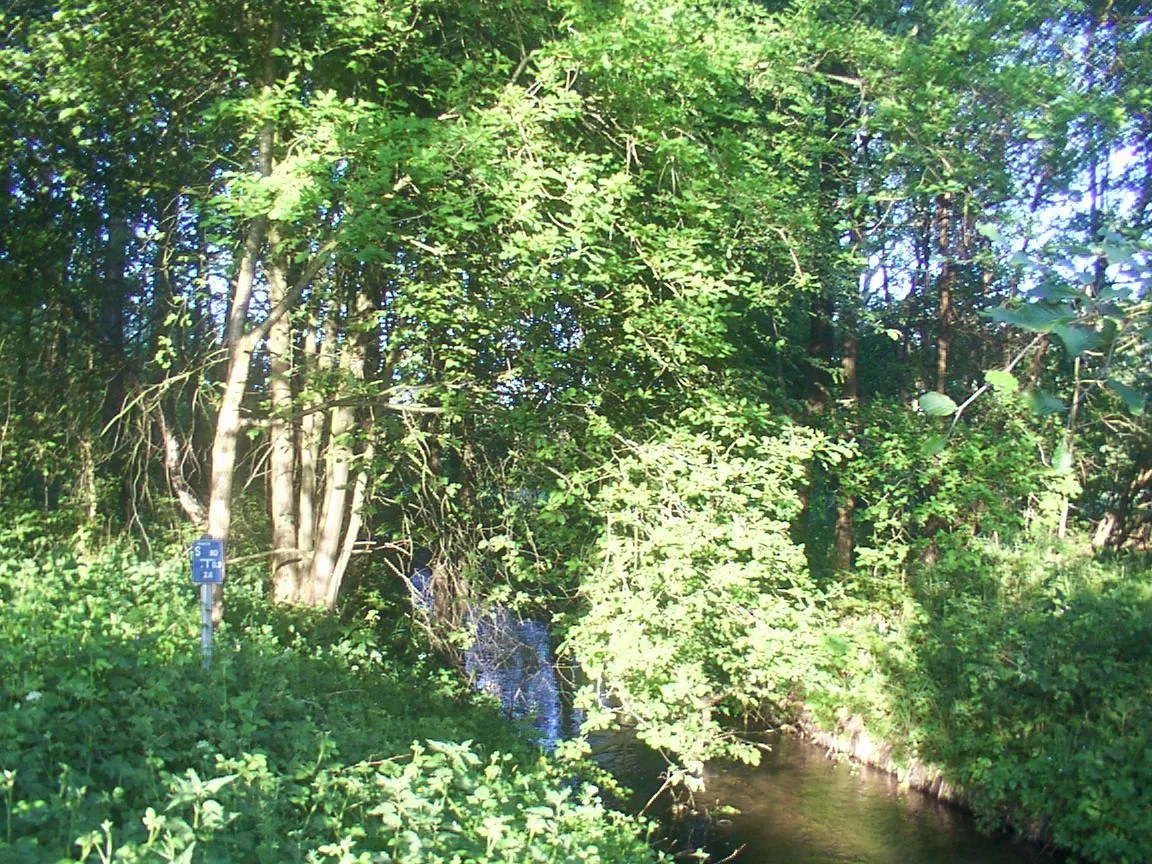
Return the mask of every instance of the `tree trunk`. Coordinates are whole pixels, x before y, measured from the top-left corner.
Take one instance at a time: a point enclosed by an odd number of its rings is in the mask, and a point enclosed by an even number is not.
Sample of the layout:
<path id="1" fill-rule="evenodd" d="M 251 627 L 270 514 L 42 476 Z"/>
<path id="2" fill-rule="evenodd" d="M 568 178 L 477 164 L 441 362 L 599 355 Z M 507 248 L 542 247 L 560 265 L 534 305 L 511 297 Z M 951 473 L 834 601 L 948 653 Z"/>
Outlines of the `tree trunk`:
<path id="1" fill-rule="evenodd" d="M 298 565 L 298 574 L 310 574 L 315 541 L 316 513 L 316 502 L 319 480 L 318 470 L 321 444 L 323 412 L 310 410 L 301 420 L 300 437 L 300 472 L 298 516 L 299 520 L 297 544 L 301 556 Z M 334 319 L 330 317 L 325 343 L 321 349 L 317 335 L 317 325 L 310 323 L 306 328 L 303 346 L 303 361 L 305 375 L 329 368 L 336 327 Z M 298 579 L 297 583 L 298 599 L 304 593 Z"/>
<path id="2" fill-rule="evenodd" d="M 225 336 L 228 352 L 224 391 L 217 417 L 212 448 L 211 473 L 207 529 L 208 536 L 227 542 L 230 536 L 234 474 L 242 404 L 247 388 L 253 353 L 261 335 L 246 330 L 257 269 L 269 227 L 267 217 L 259 216 L 252 221 L 247 234 L 230 301 Z M 258 171 L 262 178 L 272 174 L 275 128 L 270 120 L 263 124 L 258 136 Z M 276 51 L 280 41 L 280 25 L 274 21 L 270 27 L 264 72 L 264 94 L 270 96 L 275 80 Z M 217 625 L 223 620 L 224 608 L 222 586 L 214 584 L 212 618 Z"/>
<path id="3" fill-rule="evenodd" d="M 117 509 L 126 516 L 130 513 L 131 487 L 122 448 L 125 429 L 122 415 L 124 407 L 128 382 L 125 342 L 126 303 L 128 295 L 128 248 L 133 234 L 126 218 L 118 217 L 110 220 L 99 312 L 100 337 L 107 347 L 103 354 L 103 363 L 111 363 L 111 369 L 105 368 L 107 374 L 101 409 L 101 426 L 106 443 L 105 457 L 108 473 L 117 479 Z M 95 515 L 94 508 L 89 511 Z"/>
<path id="4" fill-rule="evenodd" d="M 805 396 L 810 410 L 816 413 L 823 413 L 832 401 L 832 384 L 831 367 L 833 360 L 833 350 L 834 334 L 832 326 L 832 319 L 834 306 L 830 287 L 825 285 L 813 306 L 810 316 L 808 351 L 809 368 Z"/>
<path id="5" fill-rule="evenodd" d="M 166 419 L 163 405 L 158 405 L 155 412 L 164 453 L 166 474 L 169 487 L 175 494 L 179 504 L 186 517 L 195 524 L 202 525 L 206 522 L 207 514 L 203 504 L 199 499 L 186 479 L 183 470 L 183 461 L 180 442 L 170 428 Z"/>
<path id="6" fill-rule="evenodd" d="M 270 437 L 270 492 L 273 552 L 271 560 L 273 599 L 279 603 L 293 600 L 299 596 L 299 564 L 296 483 L 296 438 L 291 416 L 293 405 L 292 382 L 292 318 L 285 313 L 270 328 L 267 342 L 269 355 L 269 391 L 271 399 Z M 289 292 L 286 268 L 275 249 L 279 239 L 273 229 L 269 234 L 270 253 L 268 275 L 270 304 L 275 308 L 286 301 Z"/>
<path id="7" fill-rule="evenodd" d="M 323 604 L 328 596 L 335 568 L 346 515 L 345 503 L 350 477 L 350 465 L 353 454 L 349 441 L 354 421 L 354 413 L 351 407 L 341 406 L 332 410 L 328 448 L 325 463 L 325 493 L 313 556 L 310 583 L 308 593 L 311 603 Z"/>
<path id="8" fill-rule="evenodd" d="M 363 511 L 367 493 L 369 476 L 368 471 L 374 455 L 374 447 L 370 442 L 366 447 L 361 459 L 361 467 L 357 474 L 354 486 L 346 534 L 324 599 L 325 607 L 330 608 L 334 607 L 363 521 Z"/>
<path id="9" fill-rule="evenodd" d="M 358 508 L 362 506 L 362 499 L 357 505 L 355 489 L 351 499 L 353 507 L 349 508 L 349 488 L 352 477 L 351 467 L 355 456 L 351 439 L 355 422 L 355 409 L 348 405 L 339 405 L 332 409 L 328 450 L 325 462 L 325 497 L 319 521 L 308 592 L 310 602 L 331 607 L 335 602 L 343 574 L 340 563 L 345 548 L 355 543 L 360 523 Z M 366 347 L 364 338 L 349 336 L 343 348 L 340 366 L 349 380 L 362 380 L 364 374 Z M 358 321 L 365 316 L 371 304 L 364 293 L 360 291 L 355 300 L 355 317 Z"/>
<path id="10" fill-rule="evenodd" d="M 124 366 L 124 331 L 127 284 L 128 244 L 132 233 L 126 219 L 119 218 L 111 221 L 108 227 L 109 237 L 104 269 L 99 321 L 101 338 L 108 347 L 104 355 L 113 363 L 112 373 L 108 380 L 102 408 L 102 420 L 105 428 L 118 426 L 115 420 L 123 408 L 125 383 Z"/>
<path id="11" fill-rule="evenodd" d="M 953 337 L 953 291 L 955 276 L 955 270 L 950 249 L 951 195 L 942 195 L 938 202 L 938 223 L 939 227 L 938 246 L 941 256 L 941 269 L 937 280 L 939 304 L 938 309 L 937 358 L 935 388 L 937 392 L 946 393 L 950 351 Z"/>
<path id="12" fill-rule="evenodd" d="M 241 406 L 247 387 L 254 344 L 244 332 L 254 284 L 257 265 L 267 228 L 266 219 L 258 218 L 250 227 L 235 282 L 226 333 L 226 340 L 229 349 L 224 393 L 218 413 L 212 448 L 211 475 L 207 528 L 208 536 L 225 541 L 229 540 L 232 517 L 232 495 Z M 221 585 L 213 587 L 213 621 L 218 624 L 222 620 L 224 611 Z"/>

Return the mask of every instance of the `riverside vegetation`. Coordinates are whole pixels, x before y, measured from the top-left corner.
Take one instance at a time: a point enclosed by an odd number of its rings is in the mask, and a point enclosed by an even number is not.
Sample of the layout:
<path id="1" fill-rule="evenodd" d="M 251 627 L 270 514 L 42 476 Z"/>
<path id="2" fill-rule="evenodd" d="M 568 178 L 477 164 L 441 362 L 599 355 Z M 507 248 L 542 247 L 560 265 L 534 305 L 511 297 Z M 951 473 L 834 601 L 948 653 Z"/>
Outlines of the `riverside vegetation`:
<path id="1" fill-rule="evenodd" d="M 551 625 L 562 664 L 580 667 L 589 685 L 574 694 L 591 732 L 628 720 L 668 760 L 669 783 L 692 791 L 708 758 L 757 759 L 743 731 L 778 722 L 867 731 L 903 764 L 932 763 L 987 823 L 1039 836 L 1088 861 L 1131 864 L 1152 859 L 1150 566 L 1152 487 L 1152 12 L 1144 2 L 740 0 L 175 0 L 11 0 L 0 12 L 0 617 L 0 856 L 18 860 L 637 861 L 649 856 L 645 823 L 611 812 L 581 778 L 609 790 L 571 742 L 543 761 L 455 676 L 478 609 L 488 602 Z M 226 542 L 230 581 L 212 600 L 222 626 L 213 669 L 200 670 L 185 549 L 204 533 Z M 426 563 L 429 617 L 413 616 L 401 577 Z"/>
<path id="2" fill-rule="evenodd" d="M 340 618 L 268 604 L 261 588 L 263 567 L 238 568 L 228 584 L 233 606 L 210 671 L 201 670 L 195 602 L 182 550 L 142 560 L 120 543 L 86 553 L 42 530 L 39 514 L 24 514 L 4 533 L 0 577 L 5 678 L 0 693 L 0 752 L 4 764 L 5 860 L 254 861 L 410 861 L 637 861 L 649 858 L 644 824 L 606 809 L 590 784 L 571 781 L 588 767 L 541 759 L 488 705 L 468 695 L 457 675 L 427 658 L 404 625 L 403 593 L 369 591 Z M 1140 861 L 1152 840 L 1147 808 L 1150 705 L 1142 696 L 1152 684 L 1152 577 L 1136 556 L 1102 561 L 1058 543 L 1007 546 L 968 539 L 908 581 L 874 593 L 809 575 L 801 548 L 789 540 L 779 472 L 796 473 L 781 443 L 736 454 L 696 437 L 647 446 L 623 459 L 620 476 L 633 479 L 596 497 L 622 531 L 602 538 L 601 560 L 585 586 L 587 609 L 568 630 L 568 649 L 613 686 L 644 739 L 687 765 L 717 755 L 756 758 L 736 731 L 748 722 L 794 719 L 800 707 L 826 729 L 859 716 L 872 734 L 942 768 L 989 826 L 1013 825 L 1099 861 Z M 590 703 L 589 727 L 611 725 L 611 716 Z M 747 504 L 775 488 L 770 511 Z M 620 545 L 631 543 L 626 570 L 617 570 Z M 600 586 L 627 579 L 627 592 Z M 1003 473 L 988 484 L 1019 481 Z"/>
<path id="3" fill-rule="evenodd" d="M 350 621 L 269 606 L 251 569 L 233 573 L 229 586 L 237 614 L 218 635 L 211 670 L 201 669 L 196 605 L 183 553 L 145 561 L 118 544 L 90 554 L 77 553 L 24 517 L 0 537 L 0 593 L 7 610 L 0 627 L 4 680 L 0 686 L 0 754 L 4 808 L 0 860 L 8 862 L 259 862 L 657 861 L 644 840 L 644 824 L 603 807 L 589 769 L 547 762 L 522 742 L 499 712 L 471 697 L 458 678 L 415 650 L 410 637 L 371 618 Z"/>

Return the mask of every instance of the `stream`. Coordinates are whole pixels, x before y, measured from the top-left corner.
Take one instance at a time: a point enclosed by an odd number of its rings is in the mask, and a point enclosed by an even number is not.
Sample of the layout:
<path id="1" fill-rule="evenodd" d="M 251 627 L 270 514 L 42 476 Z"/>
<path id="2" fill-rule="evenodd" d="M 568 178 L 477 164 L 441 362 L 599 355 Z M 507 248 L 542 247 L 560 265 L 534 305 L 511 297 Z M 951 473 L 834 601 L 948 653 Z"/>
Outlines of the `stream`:
<path id="1" fill-rule="evenodd" d="M 709 763 L 704 770 L 705 791 L 696 796 L 697 807 L 707 812 L 707 817 L 690 817 L 672 832 L 681 845 L 703 845 L 717 862 L 729 856 L 740 864 L 1001 864 L 1055 864 L 1062 859 L 1043 853 L 1033 845 L 979 833 L 969 813 L 914 790 L 901 790 L 897 779 L 886 772 L 828 758 L 821 747 L 792 735 L 769 734 L 763 742 L 768 746 L 758 767 L 727 763 Z M 630 804 L 638 810 L 657 789 L 662 759 L 625 734 L 594 740 L 596 760 L 637 791 Z M 668 812 L 668 805 L 658 801 L 651 814 L 658 817 Z"/>
<path id="2" fill-rule="evenodd" d="M 885 772 L 827 758 L 822 748 L 794 736 L 771 734 L 759 766 L 710 762 L 704 769 L 705 791 L 696 796 L 697 815 L 664 820 L 679 849 L 705 847 L 714 861 L 729 860 L 743 864 L 1032 864 L 1054 864 L 1058 860 L 1025 843 L 979 833 L 968 813 L 916 791 L 901 790 L 895 777 Z M 574 718 L 566 716 L 547 625 L 520 618 L 506 608 L 494 606 L 467 611 L 475 638 L 465 657 L 466 671 L 473 685 L 497 698 L 511 717 L 527 723 L 538 743 L 547 749 L 568 732 Z M 624 732 L 592 736 L 593 758 L 636 793 L 629 805 L 638 812 L 660 788 L 663 760 Z M 430 614 L 433 607 L 430 568 L 418 566 L 408 578 L 413 604 L 418 613 Z M 669 802 L 658 797 L 650 814 L 659 817 L 670 812 Z"/>
<path id="3" fill-rule="evenodd" d="M 740 766 L 710 766 L 706 773 L 707 795 L 742 811 L 717 828 L 718 835 L 728 846 L 746 845 L 738 860 L 750 864 L 806 864 L 810 862 L 866 862 L 870 864 L 976 864 L 1036 864 L 1055 861 L 1029 845 L 978 833 L 969 814 L 918 791 L 901 792 L 896 778 L 888 773 L 828 759 L 822 748 L 793 736 L 773 735 L 767 743 L 772 747 L 757 769 Z"/>

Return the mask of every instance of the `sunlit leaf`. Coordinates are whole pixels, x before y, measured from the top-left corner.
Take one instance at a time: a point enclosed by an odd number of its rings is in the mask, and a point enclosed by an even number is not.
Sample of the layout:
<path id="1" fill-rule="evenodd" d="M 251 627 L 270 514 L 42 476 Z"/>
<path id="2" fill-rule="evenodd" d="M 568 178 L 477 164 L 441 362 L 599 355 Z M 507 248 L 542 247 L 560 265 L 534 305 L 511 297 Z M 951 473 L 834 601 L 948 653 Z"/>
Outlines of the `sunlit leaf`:
<path id="1" fill-rule="evenodd" d="M 924 413 L 930 416 L 949 416 L 955 413 L 958 406 L 947 394 L 931 391 L 922 395 L 919 399 L 919 404 Z"/>
<path id="2" fill-rule="evenodd" d="M 1019 383 L 1015 376 L 1009 372 L 1001 370 L 987 370 L 984 375 L 986 381 L 995 391 L 1005 393 L 1015 393 L 1019 388 Z"/>
<path id="3" fill-rule="evenodd" d="M 1074 457 L 1072 451 L 1068 446 L 1066 441 L 1061 441 L 1053 455 L 1052 460 L 1052 467 L 1057 473 L 1066 474 L 1071 472 L 1074 464 Z"/>
<path id="4" fill-rule="evenodd" d="M 998 227 L 990 223 L 982 223 L 976 226 L 977 232 L 981 235 L 994 243 L 1002 241 L 1003 237 Z"/>

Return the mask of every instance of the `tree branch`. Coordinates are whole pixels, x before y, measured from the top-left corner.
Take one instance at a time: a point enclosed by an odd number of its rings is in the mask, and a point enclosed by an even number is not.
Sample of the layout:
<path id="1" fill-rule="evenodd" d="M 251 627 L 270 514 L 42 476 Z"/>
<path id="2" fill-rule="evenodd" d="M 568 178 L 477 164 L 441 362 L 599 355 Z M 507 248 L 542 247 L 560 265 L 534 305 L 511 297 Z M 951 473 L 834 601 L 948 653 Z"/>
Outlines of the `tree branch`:
<path id="1" fill-rule="evenodd" d="M 246 346 L 249 350 L 254 350 L 257 344 L 266 337 L 271 328 L 298 303 L 304 292 L 319 272 L 329 261 L 329 254 L 338 246 L 334 238 L 323 244 L 305 268 L 296 282 L 286 294 L 281 302 L 271 309 L 265 319 L 245 334 Z"/>
<path id="2" fill-rule="evenodd" d="M 948 437 L 952 434 L 957 425 L 964 410 L 989 389 L 990 384 L 984 383 L 957 408 L 953 416 L 953 420 L 948 431 Z M 1041 334 L 1036 337 L 1005 366 L 1001 371 L 1010 372 L 1047 334 Z"/>

